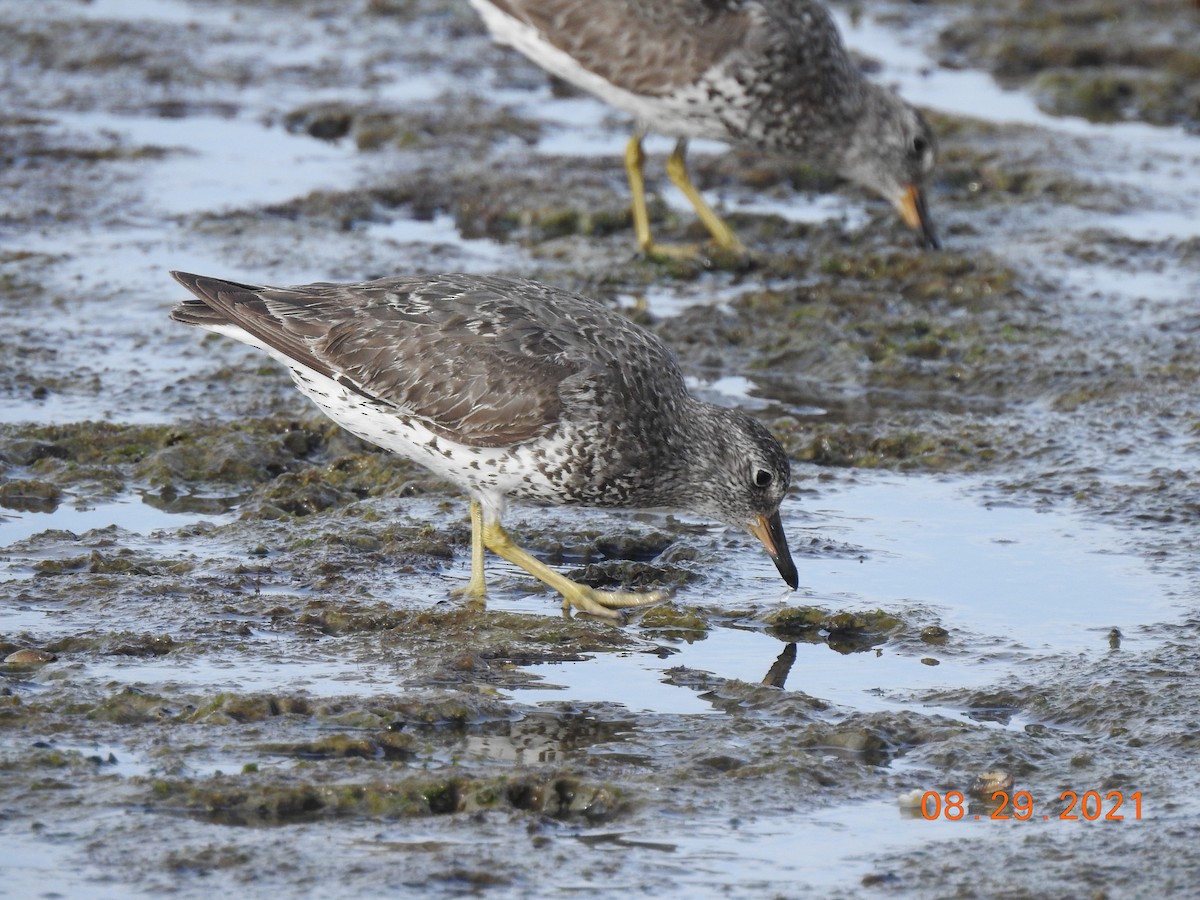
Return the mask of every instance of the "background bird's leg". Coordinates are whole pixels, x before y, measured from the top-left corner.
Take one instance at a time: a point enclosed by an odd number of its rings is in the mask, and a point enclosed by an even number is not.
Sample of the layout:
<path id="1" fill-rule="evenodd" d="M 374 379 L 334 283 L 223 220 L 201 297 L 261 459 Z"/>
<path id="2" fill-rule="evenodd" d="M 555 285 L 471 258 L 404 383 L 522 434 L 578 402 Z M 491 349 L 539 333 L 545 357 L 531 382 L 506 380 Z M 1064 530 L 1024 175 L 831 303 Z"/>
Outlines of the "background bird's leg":
<path id="1" fill-rule="evenodd" d="M 644 130 L 639 127 L 631 137 L 625 151 L 625 165 L 631 193 L 631 203 L 633 222 L 637 242 L 642 251 L 648 254 L 652 251 L 653 245 L 645 196 L 644 173 L 644 154 L 642 146 Z"/>
<path id="2" fill-rule="evenodd" d="M 572 607 L 589 614 L 610 619 L 620 619 L 620 610 L 650 605 L 665 600 L 669 595 L 669 591 L 653 591 L 641 593 L 601 591 L 572 581 L 535 558 L 516 544 L 498 522 L 483 523 L 483 539 L 487 548 L 526 571 L 562 595 L 564 610 Z"/>
<path id="3" fill-rule="evenodd" d="M 715 213 L 692 183 L 687 172 L 686 164 L 687 138 L 680 138 L 667 161 L 666 170 L 670 179 L 692 204 L 699 218 L 709 231 L 716 246 L 723 250 L 739 253 L 746 253 L 744 248 L 726 223 Z"/>

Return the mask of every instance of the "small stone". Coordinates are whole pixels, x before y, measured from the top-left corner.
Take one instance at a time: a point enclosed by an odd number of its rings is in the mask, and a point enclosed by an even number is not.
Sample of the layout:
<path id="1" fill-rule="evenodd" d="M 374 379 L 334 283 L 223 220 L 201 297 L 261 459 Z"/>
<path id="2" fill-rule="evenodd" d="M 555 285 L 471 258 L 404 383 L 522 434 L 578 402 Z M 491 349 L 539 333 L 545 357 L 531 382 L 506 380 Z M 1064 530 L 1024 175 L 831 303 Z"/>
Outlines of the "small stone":
<path id="1" fill-rule="evenodd" d="M 34 667 L 44 665 L 57 659 L 57 655 L 42 650 L 30 648 L 25 648 L 9 654 L 3 662 L 7 665 L 22 667 Z"/>
<path id="2" fill-rule="evenodd" d="M 915 789 L 897 797 L 897 802 L 900 808 L 905 809 L 920 809 L 923 802 L 924 797 L 927 792 L 919 789 Z"/>
<path id="3" fill-rule="evenodd" d="M 979 773 L 969 789 L 968 793 L 974 796 L 990 800 L 996 791 L 1010 792 L 1013 786 L 1014 779 L 1011 773 L 1004 770 L 992 770 Z"/>

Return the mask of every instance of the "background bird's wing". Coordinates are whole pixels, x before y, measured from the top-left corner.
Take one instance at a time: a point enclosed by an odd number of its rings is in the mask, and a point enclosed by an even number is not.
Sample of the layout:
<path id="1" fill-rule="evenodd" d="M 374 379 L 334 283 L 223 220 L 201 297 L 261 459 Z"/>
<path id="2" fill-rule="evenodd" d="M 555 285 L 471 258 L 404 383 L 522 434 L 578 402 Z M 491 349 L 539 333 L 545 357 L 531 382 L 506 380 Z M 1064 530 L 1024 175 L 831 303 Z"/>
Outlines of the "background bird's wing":
<path id="1" fill-rule="evenodd" d="M 208 277 L 173 273 L 196 297 L 180 304 L 171 314 L 178 321 L 209 327 L 234 325 L 279 354 L 335 380 L 363 396 L 395 408 L 398 414 L 416 416 L 437 432 L 474 446 L 505 446 L 538 437 L 557 423 L 563 407 L 559 384 L 587 368 L 570 346 L 578 335 L 555 318 L 554 308 L 538 309 L 552 289 L 530 283 L 517 284 L 484 278 L 451 276 L 396 278 L 354 285 L 318 284 L 288 288 L 250 286 Z"/>
<path id="2" fill-rule="evenodd" d="M 740 4 L 724 0 L 644 0 L 614 3 L 603 0 L 487 0 L 499 10 L 537 29 L 546 40 L 575 59 L 581 66 L 623 89 L 641 95 L 662 95 L 693 82 L 744 42 L 755 21 L 751 12 Z"/>

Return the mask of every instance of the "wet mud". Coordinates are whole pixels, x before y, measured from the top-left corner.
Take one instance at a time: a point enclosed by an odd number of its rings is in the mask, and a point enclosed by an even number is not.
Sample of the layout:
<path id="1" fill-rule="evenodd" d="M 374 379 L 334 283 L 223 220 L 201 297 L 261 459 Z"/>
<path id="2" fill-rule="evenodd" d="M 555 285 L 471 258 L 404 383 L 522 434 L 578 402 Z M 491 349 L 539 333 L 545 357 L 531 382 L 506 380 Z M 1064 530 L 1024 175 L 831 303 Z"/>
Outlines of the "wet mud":
<path id="1" fill-rule="evenodd" d="M 924 252 L 887 205 L 800 162 L 698 144 L 689 160 L 696 182 L 724 211 L 751 258 L 656 262 L 636 255 L 620 158 L 627 122 L 489 41 L 466 2 L 174 0 L 0 3 L 0 644 L 0 896 L 90 896 L 413 892 L 513 896 L 638 893 L 745 896 L 1173 896 L 1199 883 L 1196 742 L 1200 585 L 1193 570 L 1200 505 L 1200 211 L 1197 207 L 1199 10 L 1187 3 L 835 4 L 862 63 L 927 106 L 942 147 L 930 200 L 946 249 Z M 269 359 L 166 320 L 177 295 L 168 267 L 270 283 L 364 279 L 407 271 L 486 271 L 541 279 L 607 301 L 669 342 L 698 394 L 754 411 L 793 458 L 795 489 L 784 510 L 802 589 L 789 597 L 754 540 L 684 516 L 530 508 L 510 516 L 522 543 L 546 562 L 589 584 L 672 589 L 674 599 L 619 626 L 560 614 L 558 599 L 523 573 L 490 560 L 487 606 L 463 603 L 471 540 L 465 501 L 451 486 L 340 431 L 308 406 Z M 669 142 L 648 143 L 652 227 L 659 240 L 703 243 L 705 235 L 661 172 Z M 992 819 L 998 806 L 971 786 L 993 769 L 1036 804 L 1029 821 Z M 1069 792 L 1094 792 L 1115 821 L 1062 820 Z M 912 797 L 962 792 L 964 818 L 922 817 Z"/>

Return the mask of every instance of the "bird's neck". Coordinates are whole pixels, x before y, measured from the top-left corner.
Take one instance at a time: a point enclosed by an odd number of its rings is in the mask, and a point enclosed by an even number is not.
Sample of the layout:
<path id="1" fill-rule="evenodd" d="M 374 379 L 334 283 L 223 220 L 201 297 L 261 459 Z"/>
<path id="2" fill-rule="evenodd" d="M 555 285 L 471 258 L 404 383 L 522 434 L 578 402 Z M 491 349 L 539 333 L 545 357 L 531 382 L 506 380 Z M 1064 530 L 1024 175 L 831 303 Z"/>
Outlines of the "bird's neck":
<path id="1" fill-rule="evenodd" d="M 674 461 L 671 470 L 664 473 L 662 488 L 664 494 L 690 497 L 689 510 L 718 517 L 706 508 L 711 505 L 704 495 L 704 486 L 715 482 L 714 476 L 721 470 L 729 435 L 733 429 L 733 411 L 688 396 L 682 419 L 687 424 L 679 433 L 671 455 Z"/>

